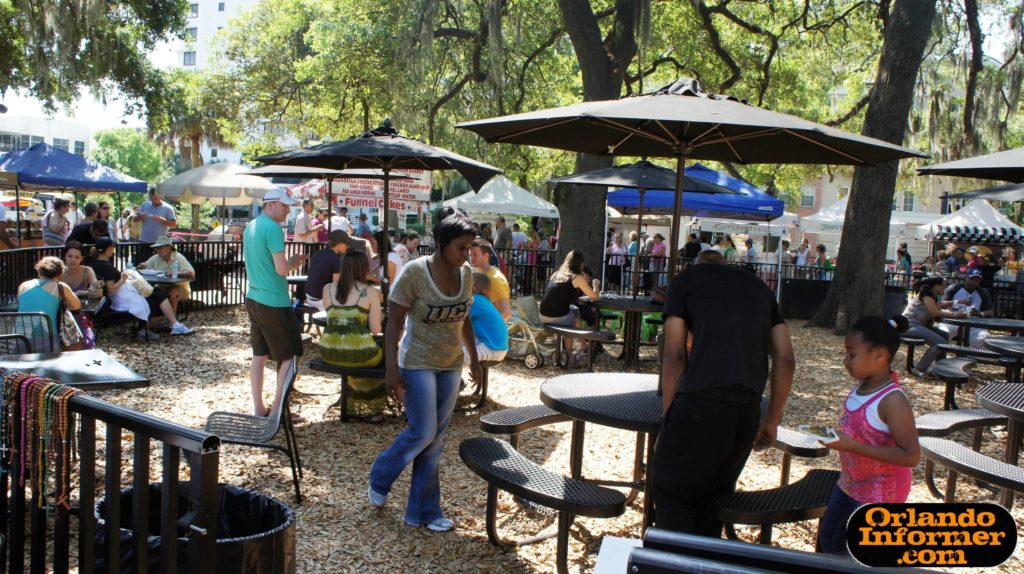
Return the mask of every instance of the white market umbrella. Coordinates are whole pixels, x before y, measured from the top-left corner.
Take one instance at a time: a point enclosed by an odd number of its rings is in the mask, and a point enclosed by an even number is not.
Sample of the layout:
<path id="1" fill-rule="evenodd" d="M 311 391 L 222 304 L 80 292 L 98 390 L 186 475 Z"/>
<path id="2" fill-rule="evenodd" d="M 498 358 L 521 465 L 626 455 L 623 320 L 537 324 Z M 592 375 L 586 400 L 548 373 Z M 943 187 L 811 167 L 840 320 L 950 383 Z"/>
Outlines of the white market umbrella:
<path id="1" fill-rule="evenodd" d="M 215 163 L 197 167 L 176 175 L 157 185 L 157 192 L 169 199 L 191 203 L 214 202 L 223 205 L 248 205 L 255 199 L 260 199 L 268 190 L 278 187 L 264 178 L 241 174 L 249 169 L 234 163 Z"/>

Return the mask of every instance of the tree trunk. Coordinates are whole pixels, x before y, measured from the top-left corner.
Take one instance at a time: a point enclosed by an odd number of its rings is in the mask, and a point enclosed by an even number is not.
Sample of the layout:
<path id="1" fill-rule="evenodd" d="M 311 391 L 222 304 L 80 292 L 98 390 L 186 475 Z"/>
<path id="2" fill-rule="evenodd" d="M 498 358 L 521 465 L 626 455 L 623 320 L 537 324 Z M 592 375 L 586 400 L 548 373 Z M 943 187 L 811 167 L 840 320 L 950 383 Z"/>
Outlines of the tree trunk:
<path id="1" fill-rule="evenodd" d="M 635 0 L 617 0 L 614 21 L 606 39 L 602 39 L 598 20 L 588 0 L 558 0 L 563 23 L 572 42 L 582 76 L 584 101 L 610 100 L 620 97 L 625 73 L 636 53 L 635 28 Z M 598 277 L 601 273 L 605 244 L 604 225 L 607 190 L 590 186 L 563 185 L 554 193 L 561 217 L 558 246 L 558 260 L 562 261 L 571 249 L 582 250 L 586 263 Z M 577 154 L 576 172 L 610 167 L 613 163 L 611 157 Z"/>
<path id="2" fill-rule="evenodd" d="M 842 234 L 835 275 L 826 299 L 811 321 L 814 326 L 832 326 L 837 334 L 842 334 L 862 316 L 881 314 L 884 297 L 884 263 L 892 201 L 896 185 L 898 162 L 894 161 L 884 164 L 855 168 Z M 935 15 L 936 0 L 896 0 L 887 21 L 876 81 L 867 109 L 862 134 L 892 143 L 902 144 L 914 95 L 914 88 Z"/>
<path id="3" fill-rule="evenodd" d="M 197 135 L 190 136 L 191 142 L 191 148 L 190 152 L 192 168 L 198 167 L 204 164 L 201 154 L 201 136 Z M 200 205 L 192 203 L 191 206 L 191 234 L 198 234 L 200 227 Z"/>

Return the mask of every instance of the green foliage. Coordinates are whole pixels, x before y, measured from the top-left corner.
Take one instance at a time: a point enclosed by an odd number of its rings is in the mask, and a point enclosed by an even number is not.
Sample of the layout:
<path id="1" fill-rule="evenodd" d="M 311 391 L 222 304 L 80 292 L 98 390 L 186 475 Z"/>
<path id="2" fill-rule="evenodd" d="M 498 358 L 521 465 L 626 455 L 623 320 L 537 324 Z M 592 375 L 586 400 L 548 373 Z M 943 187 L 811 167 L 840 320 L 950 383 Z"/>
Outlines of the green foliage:
<path id="1" fill-rule="evenodd" d="M 84 0 L 76 2 L 62 2 L 27 0 L 0 0 L 0 93 L 10 88 L 25 90 L 53 111 L 58 104 L 69 106 L 77 99 L 83 86 L 100 96 L 115 89 L 133 102 L 147 101 L 160 90 L 159 76 L 145 56 L 162 37 L 183 30 L 188 3 L 184 0 Z"/>
<path id="2" fill-rule="evenodd" d="M 354 0 L 263 0 L 224 29 L 213 62 L 213 80 L 203 84 L 223 138 L 244 149 L 247 158 L 285 148 L 350 137 L 390 116 L 402 132 L 501 167 L 516 182 L 541 193 L 548 178 L 573 171 L 573 154 L 525 146 L 487 145 L 473 134 L 454 128 L 459 121 L 577 103 L 582 97 L 580 66 L 565 30 L 558 3 L 541 0 L 498 2 L 381 0 L 371 3 Z M 639 51 L 626 65 L 625 93 L 649 91 L 682 76 L 696 77 L 711 91 L 745 98 L 752 104 L 859 132 L 879 57 L 883 24 L 878 3 L 828 0 L 807 3 L 778 0 L 759 2 L 637 2 L 602 0 L 591 4 L 604 34 L 612 34 L 613 10 L 632 6 L 649 17 L 649 28 L 638 18 Z M 939 90 L 952 95 L 962 85 L 966 32 L 960 6 L 945 3 L 928 74 L 920 82 L 923 93 Z M 986 150 L 1023 131 L 1014 115 L 998 106 L 998 92 L 1022 77 L 1018 72 L 986 69 L 978 94 L 994 104 L 979 110 L 983 123 L 1005 115 L 1002 129 L 983 128 Z M 797 198 L 800 184 L 830 168 L 821 166 L 711 165 L 732 170 L 760 187 L 772 184 L 782 198 Z M 930 120 L 916 120 L 912 145 L 922 149 L 953 150 L 961 138 L 955 98 L 945 98 L 945 128 Z M 462 188 L 453 174 L 441 172 L 434 179 L 449 198 Z M 982 0 L 983 12 L 1010 14 L 1014 6 L 1006 0 Z M 905 162 L 909 187 L 914 162 Z M 850 168 L 833 168 L 830 173 L 851 173 Z M 926 117 L 925 105 L 914 113 Z"/>
<path id="3" fill-rule="evenodd" d="M 130 127 L 99 131 L 94 137 L 96 143 L 91 152 L 92 158 L 101 163 L 138 179 L 144 180 L 151 184 L 155 184 L 169 176 L 168 165 L 164 158 L 160 148 L 143 133 Z"/>

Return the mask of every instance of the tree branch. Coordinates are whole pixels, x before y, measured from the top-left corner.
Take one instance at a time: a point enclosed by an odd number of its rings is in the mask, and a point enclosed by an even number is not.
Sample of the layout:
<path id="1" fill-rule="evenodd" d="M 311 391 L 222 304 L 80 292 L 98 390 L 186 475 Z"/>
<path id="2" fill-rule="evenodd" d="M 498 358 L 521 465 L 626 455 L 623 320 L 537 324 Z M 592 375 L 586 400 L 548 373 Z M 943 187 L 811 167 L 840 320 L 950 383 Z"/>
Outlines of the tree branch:
<path id="1" fill-rule="evenodd" d="M 711 12 L 703 0 L 690 0 L 701 19 L 702 26 L 707 33 L 712 49 L 718 57 L 730 70 L 730 76 L 718 86 L 718 92 L 725 92 L 734 85 L 741 79 L 742 75 L 741 69 L 731 54 L 722 43 L 720 35 L 712 20 Z"/>
<path id="2" fill-rule="evenodd" d="M 975 121 L 975 116 L 978 74 L 981 70 L 983 65 L 983 39 L 980 27 L 977 0 L 964 0 L 964 8 L 971 47 L 971 51 L 965 97 L 965 103 L 963 117 L 963 142 L 964 150 L 972 154 L 978 151 L 978 136 Z"/>
<path id="3" fill-rule="evenodd" d="M 823 122 L 825 126 L 838 127 L 840 126 L 852 118 L 869 103 L 873 88 L 871 90 L 855 103 L 853 107 L 840 117 Z"/>

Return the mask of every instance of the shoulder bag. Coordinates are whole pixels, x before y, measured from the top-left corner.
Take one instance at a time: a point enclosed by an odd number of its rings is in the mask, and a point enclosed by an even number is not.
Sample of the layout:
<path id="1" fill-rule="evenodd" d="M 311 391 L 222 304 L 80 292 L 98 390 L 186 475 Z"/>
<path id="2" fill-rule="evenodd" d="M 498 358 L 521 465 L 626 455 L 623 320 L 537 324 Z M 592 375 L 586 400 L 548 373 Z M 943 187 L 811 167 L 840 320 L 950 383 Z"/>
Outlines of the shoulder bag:
<path id="1" fill-rule="evenodd" d="M 70 310 L 67 308 L 65 295 L 62 283 L 57 282 L 60 303 L 57 315 L 61 349 L 65 351 L 85 349 L 85 343 L 84 338 L 78 324 Z"/>

